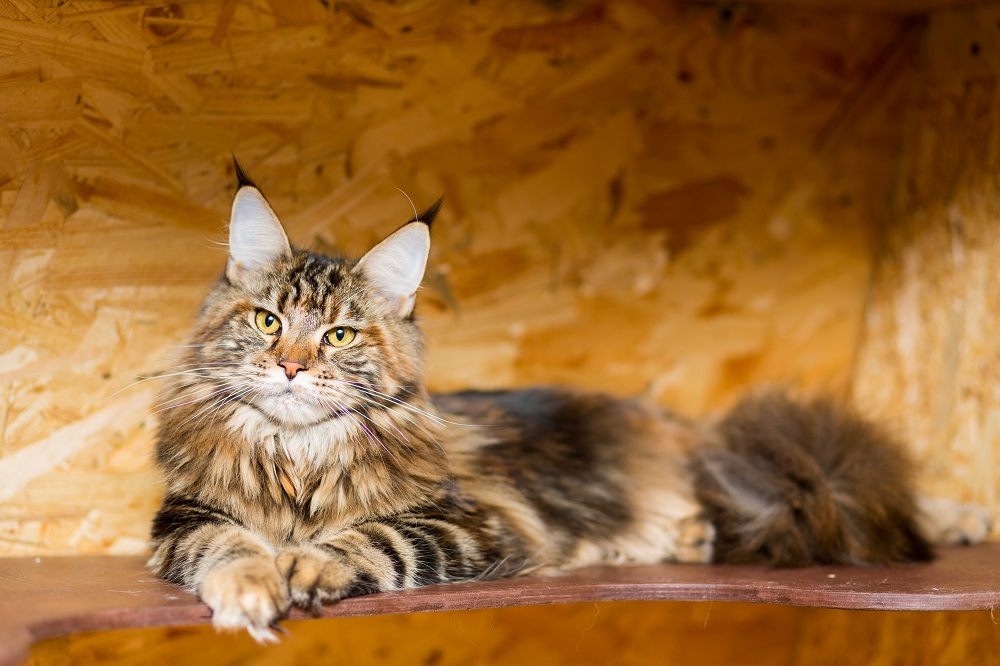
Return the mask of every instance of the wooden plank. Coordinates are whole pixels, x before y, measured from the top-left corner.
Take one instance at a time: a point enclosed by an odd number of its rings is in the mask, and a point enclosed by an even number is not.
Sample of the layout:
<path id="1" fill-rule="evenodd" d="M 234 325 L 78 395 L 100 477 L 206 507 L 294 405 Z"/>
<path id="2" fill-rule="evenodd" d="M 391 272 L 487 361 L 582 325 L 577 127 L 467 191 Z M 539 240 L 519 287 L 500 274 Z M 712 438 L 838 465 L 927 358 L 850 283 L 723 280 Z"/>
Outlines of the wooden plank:
<path id="1" fill-rule="evenodd" d="M 945 612 L 854 611 L 710 602 L 603 602 L 300 621 L 284 623 L 288 632 L 277 645 L 262 647 L 244 634 L 219 634 L 209 626 L 142 628 L 82 634 L 40 642 L 32 650 L 29 666 L 147 666 L 151 664 L 183 664 L 187 666 L 298 666 L 315 660 L 331 666 L 378 666 L 422 664 L 426 666 L 607 666 L 648 666 L 655 664 L 790 666 L 963 666 L 995 663 L 1000 652 L 1000 632 L 987 611 Z"/>
<path id="2" fill-rule="evenodd" d="M 856 568 L 830 567 L 776 570 L 750 566 L 671 565 L 586 569 L 555 578 L 536 577 L 434 586 L 419 589 L 353 598 L 324 608 L 321 617 L 340 617 L 613 600 L 743 602 L 870 610 L 979 610 L 1000 606 L 1000 544 L 974 547 L 942 550 L 940 559 L 930 564 Z M 80 632 L 143 626 L 199 624 L 210 621 L 210 611 L 191 595 L 150 575 L 138 557 L 84 557 L 76 558 L 13 558 L 0 561 L 0 588 L 6 592 L 0 603 L 0 666 L 14 666 L 24 657 L 33 641 Z M 307 617 L 302 612 L 293 611 L 291 618 Z"/>

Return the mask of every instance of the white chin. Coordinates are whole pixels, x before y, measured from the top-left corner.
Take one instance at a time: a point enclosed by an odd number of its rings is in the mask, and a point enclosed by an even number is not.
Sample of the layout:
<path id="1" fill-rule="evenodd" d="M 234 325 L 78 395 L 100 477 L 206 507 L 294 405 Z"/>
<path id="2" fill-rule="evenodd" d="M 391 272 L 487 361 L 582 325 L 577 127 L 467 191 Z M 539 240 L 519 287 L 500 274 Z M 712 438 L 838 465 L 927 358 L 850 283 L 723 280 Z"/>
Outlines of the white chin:
<path id="1" fill-rule="evenodd" d="M 288 425 L 303 426 L 317 424 L 330 418 L 329 410 L 325 409 L 309 400 L 292 393 L 282 393 L 278 395 L 260 398 L 255 402 L 255 406 L 275 420 Z"/>

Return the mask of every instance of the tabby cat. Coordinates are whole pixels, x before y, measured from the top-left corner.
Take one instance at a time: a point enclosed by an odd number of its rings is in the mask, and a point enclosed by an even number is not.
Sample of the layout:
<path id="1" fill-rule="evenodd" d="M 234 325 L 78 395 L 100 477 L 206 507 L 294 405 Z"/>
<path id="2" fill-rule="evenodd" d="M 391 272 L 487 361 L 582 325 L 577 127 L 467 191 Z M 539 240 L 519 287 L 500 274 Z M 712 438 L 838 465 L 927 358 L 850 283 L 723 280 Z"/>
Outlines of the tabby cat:
<path id="1" fill-rule="evenodd" d="M 350 596 L 444 582 L 557 572 L 599 563 L 758 562 L 790 567 L 815 563 L 874 564 L 931 559 L 930 541 L 979 540 L 987 530 L 984 516 L 939 503 L 920 511 L 904 454 L 879 428 L 826 400 L 799 403 L 775 392 L 747 398 L 717 424 L 692 423 L 643 402 L 557 389 L 429 394 L 425 387 L 422 340 L 413 309 L 429 252 L 430 228 L 441 202 L 402 226 L 357 261 L 294 249 L 264 196 L 237 168 L 240 182 L 230 220 L 228 266 L 200 309 L 183 364 L 170 374 L 162 403 L 156 457 L 168 490 L 152 526 L 152 570 L 196 593 L 211 607 L 217 628 L 246 628 L 259 642 L 274 641 L 277 622 L 293 604 L 307 609 Z"/>

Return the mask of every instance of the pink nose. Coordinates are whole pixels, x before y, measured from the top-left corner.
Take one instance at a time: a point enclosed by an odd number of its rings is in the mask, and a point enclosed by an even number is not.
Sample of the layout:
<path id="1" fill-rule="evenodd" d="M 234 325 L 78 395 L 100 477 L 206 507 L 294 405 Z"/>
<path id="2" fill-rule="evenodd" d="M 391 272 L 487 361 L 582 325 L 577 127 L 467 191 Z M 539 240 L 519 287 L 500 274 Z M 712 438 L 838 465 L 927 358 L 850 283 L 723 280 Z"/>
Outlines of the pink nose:
<path id="1" fill-rule="evenodd" d="M 289 380 L 293 379 L 299 371 L 306 369 L 306 366 L 296 362 L 288 360 L 281 360 L 278 364 L 284 369 L 286 376 Z"/>

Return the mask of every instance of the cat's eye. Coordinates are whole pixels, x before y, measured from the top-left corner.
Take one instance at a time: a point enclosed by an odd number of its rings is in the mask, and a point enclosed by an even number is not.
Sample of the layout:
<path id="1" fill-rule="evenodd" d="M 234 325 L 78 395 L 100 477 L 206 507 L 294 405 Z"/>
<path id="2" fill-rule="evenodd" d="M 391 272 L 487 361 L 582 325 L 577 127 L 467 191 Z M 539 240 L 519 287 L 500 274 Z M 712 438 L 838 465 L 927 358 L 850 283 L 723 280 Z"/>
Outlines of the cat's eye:
<path id="1" fill-rule="evenodd" d="M 258 310 L 255 316 L 255 322 L 260 331 L 268 335 L 275 335 L 281 330 L 281 323 L 277 316 L 272 313 L 265 310 Z"/>
<path id="2" fill-rule="evenodd" d="M 338 327 L 328 331 L 324 337 L 324 341 L 334 347 L 345 347 L 351 343 L 357 337 L 357 330 L 347 327 Z"/>

